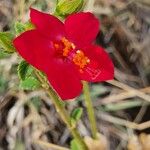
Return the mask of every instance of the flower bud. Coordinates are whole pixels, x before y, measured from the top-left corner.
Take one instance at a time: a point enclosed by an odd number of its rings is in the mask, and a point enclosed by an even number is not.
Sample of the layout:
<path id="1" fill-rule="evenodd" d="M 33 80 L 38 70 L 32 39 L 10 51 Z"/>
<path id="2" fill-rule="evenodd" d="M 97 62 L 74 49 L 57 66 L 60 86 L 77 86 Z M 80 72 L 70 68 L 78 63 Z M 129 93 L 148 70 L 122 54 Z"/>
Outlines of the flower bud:
<path id="1" fill-rule="evenodd" d="M 58 2 L 56 6 L 56 13 L 60 16 L 66 16 L 73 13 L 78 11 L 82 8 L 83 2 L 85 0 L 59 0 L 56 2 Z"/>

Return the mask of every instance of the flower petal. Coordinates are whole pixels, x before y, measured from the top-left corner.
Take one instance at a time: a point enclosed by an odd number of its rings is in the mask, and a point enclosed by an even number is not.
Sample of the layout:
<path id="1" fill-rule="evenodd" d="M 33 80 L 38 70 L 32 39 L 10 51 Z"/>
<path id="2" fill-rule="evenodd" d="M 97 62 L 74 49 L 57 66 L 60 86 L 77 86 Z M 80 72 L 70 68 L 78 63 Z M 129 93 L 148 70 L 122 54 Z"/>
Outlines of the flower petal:
<path id="1" fill-rule="evenodd" d="M 50 83 L 59 95 L 63 100 L 71 99 L 76 97 L 80 94 L 82 89 L 82 85 L 79 78 L 78 73 L 74 66 L 70 63 L 64 63 L 64 62 L 61 58 L 59 61 L 57 58 L 52 66 L 51 71 L 50 69 L 48 73 L 46 73 L 49 81 Z"/>
<path id="2" fill-rule="evenodd" d="M 102 47 L 96 46 L 90 45 L 92 46 L 89 46 L 83 50 L 85 54 L 90 60 L 90 64 L 88 64 L 83 73 L 80 73 L 80 76 L 82 80 L 90 81 L 93 82 L 104 81 L 108 80 L 113 79 L 114 75 L 114 67 L 112 61 L 109 56 Z"/>
<path id="3" fill-rule="evenodd" d="M 95 17 L 92 13 L 88 12 L 81 12 L 79 13 L 73 14 L 68 17 L 67 18 L 65 21 L 65 30 L 68 37 L 68 39 L 72 40 L 76 45 L 80 47 L 83 46 L 88 45 L 93 42 L 93 41 L 96 37 L 99 31 L 99 22 L 97 18 L 95 18 Z"/>
<path id="4" fill-rule="evenodd" d="M 27 31 L 22 34 L 15 39 L 14 40 L 13 42 L 15 47 L 21 56 L 28 62 L 35 67 L 40 70 L 45 71 L 48 69 L 53 52 L 54 53 L 51 41 L 47 39 L 36 30 L 29 30 L 31 31 Z"/>
<path id="5" fill-rule="evenodd" d="M 39 11 L 32 8 L 31 7 L 30 15 L 31 21 L 37 28 L 41 33 L 51 38 L 54 34 L 58 39 L 63 36 L 64 36 L 65 31 L 64 28 L 64 24 L 57 18 L 49 14 L 44 13 Z"/>

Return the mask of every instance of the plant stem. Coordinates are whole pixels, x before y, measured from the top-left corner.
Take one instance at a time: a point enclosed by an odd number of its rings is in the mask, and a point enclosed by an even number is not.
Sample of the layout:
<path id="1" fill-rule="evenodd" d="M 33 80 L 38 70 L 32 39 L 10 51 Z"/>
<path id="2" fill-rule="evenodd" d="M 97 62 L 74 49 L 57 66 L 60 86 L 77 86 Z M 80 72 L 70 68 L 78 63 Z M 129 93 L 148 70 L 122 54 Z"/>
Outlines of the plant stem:
<path id="1" fill-rule="evenodd" d="M 89 86 L 87 82 L 85 81 L 81 82 L 83 83 L 83 90 L 85 98 L 85 103 L 87 110 L 88 115 L 90 123 L 92 135 L 94 139 L 97 139 L 97 132 L 98 134 L 97 130 L 96 121 L 93 107 L 92 102 L 90 97 Z"/>
<path id="2" fill-rule="evenodd" d="M 38 78 L 47 92 L 49 96 L 50 96 L 52 101 L 55 106 L 57 111 L 61 118 L 67 126 L 70 131 L 72 135 L 77 141 L 80 145 L 82 149 L 83 150 L 88 150 L 88 149 L 85 143 L 76 128 L 77 127 L 74 127 L 72 126 L 70 117 L 64 107 L 64 106 L 61 101 L 62 101 L 55 91 L 54 90 L 47 82 L 40 74 L 38 71 L 35 71 L 35 73 Z"/>

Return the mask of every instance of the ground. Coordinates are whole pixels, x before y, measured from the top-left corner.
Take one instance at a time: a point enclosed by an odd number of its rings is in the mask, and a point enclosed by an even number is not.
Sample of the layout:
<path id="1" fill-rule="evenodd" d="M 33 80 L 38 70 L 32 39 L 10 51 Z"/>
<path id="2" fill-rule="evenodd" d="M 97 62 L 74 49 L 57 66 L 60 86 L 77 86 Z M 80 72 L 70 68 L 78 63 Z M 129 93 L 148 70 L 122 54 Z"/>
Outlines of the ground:
<path id="1" fill-rule="evenodd" d="M 93 100 L 98 128 L 101 133 L 105 137 L 108 150 L 120 150 L 124 149 L 133 150 L 146 150 L 150 149 L 149 138 L 150 140 L 150 119 L 149 114 L 150 110 L 149 106 L 150 98 L 150 17 L 150 4 L 149 0 L 90 0 L 85 5 L 84 10 L 93 12 L 100 20 L 101 24 L 101 31 L 97 37 L 97 41 L 96 42 L 104 47 L 110 55 L 115 66 L 115 79 L 111 81 L 100 83 L 90 84 L 91 88 L 91 96 Z M 24 91 L 19 88 L 19 80 L 16 72 L 19 60 L 17 54 L 9 55 L 0 53 L 0 150 L 5 150 L 9 149 L 22 150 L 24 149 L 29 150 L 33 149 L 38 150 L 46 149 L 44 145 L 38 141 L 39 139 L 46 142 L 60 145 L 64 147 L 68 147 L 71 139 L 69 132 L 57 114 L 56 111 L 46 93 L 41 89 L 34 91 Z M 41 0 L 0 0 L 0 31 L 14 31 L 13 27 L 16 20 L 24 22 L 28 20 L 29 8 L 31 6 L 51 13 L 55 5 L 55 1 Z M 84 111 L 82 119 L 78 124 L 78 128 L 83 136 L 90 136 L 90 129 L 86 112 Z M 79 106 L 85 109 L 83 95 L 75 101 L 66 103 L 66 109 L 70 112 L 75 108 Z"/>

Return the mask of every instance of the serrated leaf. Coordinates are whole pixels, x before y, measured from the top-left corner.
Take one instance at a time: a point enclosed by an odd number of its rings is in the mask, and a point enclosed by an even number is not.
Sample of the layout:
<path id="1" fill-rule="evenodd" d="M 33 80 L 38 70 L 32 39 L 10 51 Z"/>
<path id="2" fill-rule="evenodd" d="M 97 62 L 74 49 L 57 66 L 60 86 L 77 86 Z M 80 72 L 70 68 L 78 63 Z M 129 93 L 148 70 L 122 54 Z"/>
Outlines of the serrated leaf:
<path id="1" fill-rule="evenodd" d="M 0 47 L 4 49 L 4 51 L 8 52 L 9 53 L 15 52 L 15 49 L 12 42 L 14 37 L 15 36 L 11 33 L 9 32 L 0 32 Z"/>
<path id="2" fill-rule="evenodd" d="M 35 90 L 39 88 L 40 86 L 40 82 L 34 77 L 30 77 L 26 78 L 26 79 L 21 81 L 20 84 L 20 88 L 26 90 Z"/>
<path id="3" fill-rule="evenodd" d="M 25 61 L 23 59 L 23 62 L 22 60 L 18 66 L 18 70 L 17 68 L 19 78 L 22 80 L 24 80 L 30 76 L 32 74 L 33 70 L 33 68 L 29 65 L 31 64 L 29 64 Z"/>
<path id="4" fill-rule="evenodd" d="M 76 124 L 77 122 L 78 121 L 79 121 L 82 115 L 83 111 L 84 110 L 80 107 L 75 109 L 74 109 L 72 113 L 71 114 L 71 121 L 72 125 Z"/>
<path id="5" fill-rule="evenodd" d="M 82 148 L 81 147 L 75 139 L 74 138 L 71 142 L 71 150 L 82 150 Z"/>
<path id="6" fill-rule="evenodd" d="M 34 25 L 29 21 L 26 23 L 16 22 L 15 25 L 15 30 L 17 35 L 18 35 L 28 30 L 34 29 Z"/>

